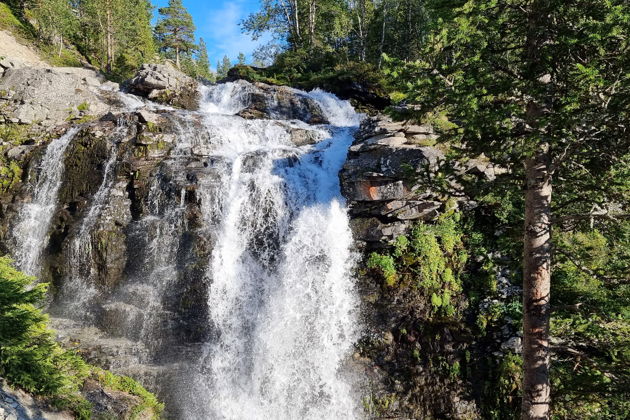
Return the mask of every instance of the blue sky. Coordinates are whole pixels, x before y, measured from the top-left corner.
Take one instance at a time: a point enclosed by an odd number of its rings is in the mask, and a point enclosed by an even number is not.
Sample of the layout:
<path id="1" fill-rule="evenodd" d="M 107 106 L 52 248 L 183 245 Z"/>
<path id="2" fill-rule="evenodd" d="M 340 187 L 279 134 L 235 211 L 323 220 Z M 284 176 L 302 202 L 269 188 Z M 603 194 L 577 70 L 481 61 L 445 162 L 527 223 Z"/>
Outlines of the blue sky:
<path id="1" fill-rule="evenodd" d="M 244 52 L 248 57 L 251 61 L 251 54 L 257 46 L 265 41 L 252 41 L 249 35 L 241 33 L 239 22 L 250 14 L 258 9 L 260 0 L 183 0 L 184 5 L 192 15 L 197 29 L 196 34 L 197 38 L 202 37 L 206 42 L 213 70 L 215 69 L 217 61 L 222 59 L 224 55 L 228 55 L 234 62 L 239 52 Z M 168 4 L 168 0 L 151 0 L 157 9 Z"/>

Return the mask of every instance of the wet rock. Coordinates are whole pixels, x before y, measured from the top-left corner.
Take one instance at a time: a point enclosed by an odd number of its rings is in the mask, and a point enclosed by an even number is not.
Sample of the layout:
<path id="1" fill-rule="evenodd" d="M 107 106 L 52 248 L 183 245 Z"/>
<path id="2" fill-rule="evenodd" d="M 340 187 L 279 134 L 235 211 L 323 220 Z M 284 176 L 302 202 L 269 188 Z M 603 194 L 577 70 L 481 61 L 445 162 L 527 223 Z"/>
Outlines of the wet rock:
<path id="1" fill-rule="evenodd" d="M 137 114 L 140 122 L 145 124 L 149 123 L 154 124 L 158 124 L 160 121 L 159 115 L 155 113 L 143 109 L 137 112 Z"/>
<path id="2" fill-rule="evenodd" d="M 317 87 L 329 92 L 333 93 L 342 99 L 351 100 L 358 110 L 366 110 L 371 112 L 382 110 L 391 104 L 391 100 L 383 87 L 377 84 L 364 80 L 348 80 L 347 77 L 342 80 L 338 76 L 334 76 L 330 79 L 324 80 L 319 80 L 314 86 L 311 80 L 306 86 L 299 84 L 293 87 L 301 88 L 307 91 Z M 265 75 L 265 69 L 252 66 L 238 65 L 229 70 L 228 75 L 222 82 L 235 81 L 247 81 L 254 83 Z"/>
<path id="3" fill-rule="evenodd" d="M 299 128 L 295 128 L 291 130 L 291 141 L 294 145 L 299 146 L 310 145 L 315 144 L 321 140 L 321 135 L 317 132 L 313 130 L 303 129 Z"/>
<path id="4" fill-rule="evenodd" d="M 311 124 L 324 124 L 328 123 L 318 103 L 308 96 L 294 89 L 284 86 L 273 86 L 262 83 L 255 83 L 248 88 L 242 100 L 247 105 L 237 114 L 246 119 L 272 119 L 299 120 Z M 234 83 L 244 84 L 244 81 L 238 81 Z"/>
<path id="5" fill-rule="evenodd" d="M 144 64 L 133 78 L 127 82 L 130 92 L 147 98 L 157 102 L 190 110 L 194 110 L 198 109 L 200 96 L 199 85 L 196 81 L 169 64 Z"/>
<path id="6" fill-rule="evenodd" d="M 82 392 L 86 399 L 91 403 L 94 417 L 113 418 L 124 420 L 131 419 L 150 419 L 152 413 L 145 412 L 136 413 L 135 411 L 142 401 L 139 397 L 123 392 L 104 388 L 101 384 L 92 379 L 87 379 L 84 384 Z"/>
<path id="7" fill-rule="evenodd" d="M 10 149 L 6 154 L 7 157 L 12 160 L 22 160 L 30 154 L 36 146 L 30 145 L 20 145 L 22 146 L 17 146 Z"/>
<path id="8" fill-rule="evenodd" d="M 44 402 L 23 391 L 9 387 L 5 380 L 0 377 L 0 419 L 5 420 L 73 420 L 74 416 L 69 412 L 60 410 L 56 410 L 50 407 Z"/>

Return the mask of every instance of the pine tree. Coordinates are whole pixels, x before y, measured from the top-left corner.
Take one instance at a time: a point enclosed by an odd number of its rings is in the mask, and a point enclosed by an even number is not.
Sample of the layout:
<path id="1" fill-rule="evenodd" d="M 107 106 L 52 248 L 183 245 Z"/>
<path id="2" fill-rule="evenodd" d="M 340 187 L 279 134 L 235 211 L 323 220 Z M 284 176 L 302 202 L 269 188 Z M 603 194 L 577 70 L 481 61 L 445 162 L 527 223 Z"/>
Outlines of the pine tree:
<path id="1" fill-rule="evenodd" d="M 196 61 L 196 67 L 198 68 L 198 72 L 199 76 L 211 81 L 213 80 L 213 75 L 210 69 L 210 65 L 209 58 L 205 41 L 200 37 L 198 51 L 198 55 Z"/>
<path id="2" fill-rule="evenodd" d="M 47 40 L 55 40 L 59 47 L 59 55 L 61 54 L 65 39 L 70 37 L 77 29 L 78 23 L 67 0 L 34 0 L 30 5 L 32 15 L 37 21 L 39 32 L 39 36 Z M 25 7 L 23 3 L 21 7 Z"/>
<path id="3" fill-rule="evenodd" d="M 192 17 L 184 7 L 181 0 L 169 0 L 168 7 L 158 9 L 161 19 L 155 27 L 156 34 L 161 46 L 162 50 L 173 53 L 176 61 L 176 66 L 180 69 L 180 53 L 189 53 L 195 50 L 194 37 L 195 26 Z"/>
<path id="4" fill-rule="evenodd" d="M 240 52 L 239 53 L 237 59 L 238 66 L 239 65 L 245 65 L 246 63 L 246 57 L 244 53 Z"/>
<path id="5" fill-rule="evenodd" d="M 154 40 L 151 22 L 152 12 L 152 5 L 146 0 L 128 0 L 126 6 L 122 11 L 123 18 L 122 25 L 122 29 L 119 33 L 118 40 L 120 47 L 116 62 L 117 72 L 121 74 L 123 78 L 128 77 L 142 64 L 152 60 L 157 51 Z"/>
<path id="6" fill-rule="evenodd" d="M 628 207 L 628 193 L 618 190 L 625 187 L 630 144 L 627 122 L 630 117 L 630 77 L 626 74 L 629 62 L 627 35 L 630 31 L 630 7 L 625 0 L 536 0 L 513 7 L 509 3 L 490 0 L 470 0 L 458 8 L 440 8 L 445 2 L 436 0 L 432 3 L 441 18 L 428 40 L 423 62 L 402 63 L 390 73 L 393 78 L 400 77 L 409 99 L 422 105 L 425 111 L 446 113 L 456 124 L 442 136 L 470 156 L 484 155 L 496 164 L 508 169 L 510 179 L 520 180 L 525 190 L 521 200 L 524 207 L 522 235 L 523 239 L 523 384 L 522 419 L 542 420 L 550 417 L 550 297 L 552 254 L 552 227 L 555 220 L 595 219 L 592 208 L 603 208 L 605 217 L 614 220 L 620 209 Z"/>
<path id="7" fill-rule="evenodd" d="M 226 55 L 225 55 L 220 63 L 217 63 L 217 76 L 219 79 L 227 77 L 228 73 L 232 66 L 231 62 L 228 56 Z"/>

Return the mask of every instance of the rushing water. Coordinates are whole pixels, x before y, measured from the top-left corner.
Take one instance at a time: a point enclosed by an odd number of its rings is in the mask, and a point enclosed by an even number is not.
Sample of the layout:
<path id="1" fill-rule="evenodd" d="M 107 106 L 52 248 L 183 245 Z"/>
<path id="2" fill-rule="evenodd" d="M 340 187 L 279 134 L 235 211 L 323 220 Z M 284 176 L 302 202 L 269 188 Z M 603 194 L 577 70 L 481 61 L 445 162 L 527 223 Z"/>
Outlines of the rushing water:
<path id="1" fill-rule="evenodd" d="M 212 102 L 206 120 L 208 128 L 220 132 L 217 154 L 226 157 L 225 170 L 217 200 L 208 202 L 204 212 L 208 218 L 220 217 L 220 228 L 208 275 L 211 282 L 208 304 L 215 337 L 207 346 L 199 380 L 205 398 L 191 417 L 201 416 L 214 419 L 357 419 L 356 398 L 341 368 L 357 337 L 356 298 L 350 274 L 353 261 L 351 250 L 352 239 L 347 216 L 339 190 L 338 174 L 352 140 L 352 129 L 360 119 L 348 104 L 320 90 L 311 94 L 319 103 L 333 125 L 325 127 L 298 126 L 316 130 L 324 140 L 312 147 L 293 147 L 289 140 L 289 129 L 272 121 L 246 121 L 232 115 L 219 118 L 217 114 L 231 114 L 239 110 L 239 96 L 230 84 L 217 88 L 209 97 Z M 235 100 L 226 101 L 227 95 Z"/>
<path id="2" fill-rule="evenodd" d="M 187 232 L 187 191 L 180 185 L 186 185 L 189 164 L 204 163 L 195 174 L 194 202 L 199 206 L 202 222 L 201 233 L 212 250 L 207 260 L 198 265 L 206 268 L 207 302 L 206 341 L 186 369 L 186 380 L 175 389 L 180 406 L 175 411 L 184 419 L 241 420 L 274 419 L 299 420 L 360 419 L 359 397 L 353 392 L 353 378 L 344 368 L 359 333 L 357 314 L 358 300 L 351 274 L 354 261 L 349 221 L 337 178 L 361 118 L 348 103 L 322 91 L 293 93 L 310 97 L 319 104 L 331 124 L 314 126 L 298 121 L 274 120 L 247 120 L 235 115 L 244 108 L 252 85 L 240 82 L 206 88 L 199 113 L 169 111 L 179 132 L 170 155 L 151 177 L 142 217 L 129 223 L 125 230 L 128 252 L 124 280 L 98 302 L 92 300 L 97 294 L 92 252 L 94 232 L 98 231 L 116 184 L 118 148 L 113 142 L 101 183 L 70 237 L 65 256 L 68 276 L 61 291 L 66 316 L 91 322 L 85 315 L 93 305 L 100 305 L 97 313 L 107 321 L 103 328 L 110 334 L 139 342 L 156 353 L 165 351 L 158 343 L 169 345 L 161 331 L 177 329 L 165 297 L 186 278 L 181 263 Z M 61 138 L 50 143 L 40 164 L 42 169 L 34 186 L 33 202 L 24 206 L 14 236 L 19 245 L 16 255 L 21 269 L 37 275 L 63 175 L 63 156 L 77 129 L 73 129 Z M 307 132 L 317 143 L 298 147 L 292 141 L 293 131 Z M 143 106 L 141 101 L 131 98 L 123 102 L 133 111 Z"/>
<path id="3" fill-rule="evenodd" d="M 116 179 L 115 170 L 118 153 L 117 141 L 118 137 L 123 135 L 126 128 L 123 124 L 119 124 L 115 134 L 108 144 L 109 157 L 104 167 L 102 181 L 93 197 L 85 214 L 71 240 L 66 257 L 69 262 L 68 275 L 63 284 L 57 299 L 63 302 L 63 313 L 67 316 L 86 320 L 90 319 L 90 307 L 92 303 L 92 298 L 98 293 L 94 285 L 95 270 L 91 260 L 93 259 L 92 235 L 96 228 L 102 213 L 108 205 L 112 187 Z"/>
<path id="4" fill-rule="evenodd" d="M 64 168 L 64 153 L 79 129 L 71 128 L 61 137 L 51 142 L 41 160 L 37 180 L 31 184 L 32 200 L 21 208 L 17 224 L 12 232 L 16 243 L 14 255 L 18 267 L 24 272 L 33 276 L 39 276 L 41 269 L 40 258 L 48 242 L 48 236 L 53 215 L 57 205 L 57 197 L 63 178 Z"/>

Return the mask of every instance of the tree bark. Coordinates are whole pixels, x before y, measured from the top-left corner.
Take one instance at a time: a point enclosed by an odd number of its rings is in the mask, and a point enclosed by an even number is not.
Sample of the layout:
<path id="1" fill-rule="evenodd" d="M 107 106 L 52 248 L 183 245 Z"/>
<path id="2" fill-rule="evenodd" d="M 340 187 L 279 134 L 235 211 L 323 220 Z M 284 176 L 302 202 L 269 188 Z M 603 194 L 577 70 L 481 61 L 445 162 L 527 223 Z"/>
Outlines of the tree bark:
<path id="1" fill-rule="evenodd" d="M 293 22 L 294 30 L 297 40 L 301 47 L 301 33 L 299 15 L 299 6 L 297 0 L 293 0 L 292 2 Z"/>
<path id="2" fill-rule="evenodd" d="M 550 278 L 551 272 L 551 204 L 552 189 L 550 163 L 548 152 L 548 146 L 544 145 L 536 154 L 525 161 L 527 187 L 525 198 L 525 219 L 523 268 L 524 272 L 523 289 L 523 384 L 522 420 L 549 420 L 550 394 L 549 365 Z"/>
<path id="3" fill-rule="evenodd" d="M 316 19 L 317 7 L 317 0 L 311 0 L 309 6 L 309 41 L 311 46 L 315 46 Z"/>
<path id="4" fill-rule="evenodd" d="M 382 19 L 383 19 L 381 31 L 380 47 L 379 50 L 380 51 L 378 63 L 378 69 L 381 69 L 382 63 L 382 58 L 384 51 L 385 36 L 386 30 L 387 8 L 387 1 L 385 0 L 383 3 L 383 14 Z"/>
<path id="5" fill-rule="evenodd" d="M 112 12 L 109 6 L 106 12 L 106 45 L 107 43 L 106 52 L 107 55 L 106 60 L 106 68 L 108 72 L 111 72 L 113 67 L 113 25 Z"/>

